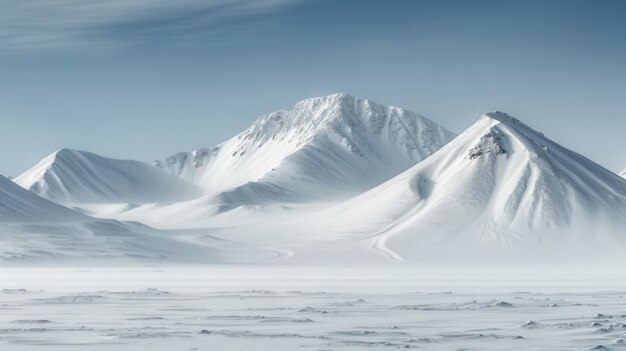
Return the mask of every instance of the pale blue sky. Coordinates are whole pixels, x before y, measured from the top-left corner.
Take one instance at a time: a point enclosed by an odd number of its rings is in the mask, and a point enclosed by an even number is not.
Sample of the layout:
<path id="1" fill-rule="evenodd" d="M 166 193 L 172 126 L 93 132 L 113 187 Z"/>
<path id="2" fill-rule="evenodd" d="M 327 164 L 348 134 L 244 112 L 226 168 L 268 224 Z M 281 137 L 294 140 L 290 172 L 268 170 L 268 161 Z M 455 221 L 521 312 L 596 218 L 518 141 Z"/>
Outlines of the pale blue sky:
<path id="1" fill-rule="evenodd" d="M 546 135 L 615 171 L 626 166 L 626 2 L 617 0 L 517 1 L 383 1 L 355 0 L 314 1 L 150 0 L 34 0 L 24 1 L 0 0 L 0 174 L 17 175 L 57 148 L 65 147 L 88 150 L 108 156 L 150 161 L 176 152 L 215 145 L 247 127 L 257 115 L 288 107 L 300 99 L 343 91 L 382 103 L 400 106 L 427 116 L 458 133 L 486 111 L 501 110 L 515 116 Z"/>

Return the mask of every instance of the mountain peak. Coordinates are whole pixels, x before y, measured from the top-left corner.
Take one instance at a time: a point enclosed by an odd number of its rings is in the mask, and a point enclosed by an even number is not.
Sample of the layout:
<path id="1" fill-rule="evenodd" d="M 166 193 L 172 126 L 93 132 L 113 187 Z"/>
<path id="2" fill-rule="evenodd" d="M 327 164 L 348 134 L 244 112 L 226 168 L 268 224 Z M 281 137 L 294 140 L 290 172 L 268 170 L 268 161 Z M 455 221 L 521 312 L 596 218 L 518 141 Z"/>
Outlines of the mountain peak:
<path id="1" fill-rule="evenodd" d="M 49 154 L 45 157 L 35 166 L 15 179 L 24 179 L 24 174 L 28 173 L 37 178 L 42 177 L 53 168 L 57 166 L 59 162 L 75 162 L 76 159 L 82 156 L 87 157 L 100 158 L 100 156 L 84 151 L 66 148 L 61 148 Z"/>
<path id="2" fill-rule="evenodd" d="M 333 102 L 335 101 L 340 102 L 344 102 L 358 100 L 358 98 L 354 96 L 344 92 L 340 92 L 336 93 L 322 96 L 307 98 L 299 101 L 296 105 L 302 103 L 310 102 L 325 101 Z"/>
<path id="3" fill-rule="evenodd" d="M 531 128 L 516 118 L 504 112 L 499 111 L 495 111 L 484 114 L 480 117 L 476 123 L 478 125 L 483 125 L 483 127 L 486 122 L 490 128 L 499 125 L 506 126 L 511 128 L 515 130 L 520 130 L 531 131 L 534 133 L 542 134 L 535 131 Z"/>
<path id="4" fill-rule="evenodd" d="M 515 149 L 519 151 L 524 150 L 536 155 L 542 155 L 548 153 L 551 148 L 559 145 L 553 141 L 544 136 L 544 134 L 535 130 L 514 117 L 501 111 L 495 111 L 483 115 L 469 128 L 461 134 L 466 138 L 473 139 L 477 149 L 487 148 L 497 154 L 504 154 Z M 470 158 L 478 154 L 470 150 Z"/>
<path id="5" fill-rule="evenodd" d="M 517 131 L 527 137 L 534 135 L 540 136 L 544 139 L 543 133 L 537 131 L 522 122 L 518 119 L 506 113 L 499 111 L 495 111 L 484 114 L 477 123 L 478 125 L 482 121 L 487 121 L 492 125 L 490 126 L 501 125 L 506 126 L 513 130 Z"/>
<path id="6" fill-rule="evenodd" d="M 53 160 L 57 158 L 73 158 L 81 156 L 92 156 L 97 157 L 97 155 L 85 151 L 73 149 L 66 148 L 62 148 L 57 150 L 45 158 L 48 159 L 48 158 Z"/>
<path id="7" fill-rule="evenodd" d="M 58 155 L 59 153 L 60 155 L 67 154 L 73 154 L 80 153 L 83 151 L 72 149 L 66 148 L 62 148 L 53 152 L 52 154 Z"/>
<path id="8" fill-rule="evenodd" d="M 50 154 L 50 156 L 54 155 L 55 156 L 73 156 L 83 154 L 92 154 L 92 153 L 80 150 L 67 148 L 62 148 L 57 150 Z"/>
<path id="9" fill-rule="evenodd" d="M 489 118 L 503 123 L 519 123 L 519 120 L 504 112 L 500 111 L 495 111 L 484 114 L 483 117 Z"/>
<path id="10" fill-rule="evenodd" d="M 303 114 L 314 120 L 329 121 L 340 115 L 342 111 L 353 111 L 361 104 L 373 104 L 369 101 L 355 97 L 346 93 L 338 93 L 329 95 L 309 98 L 299 101 L 293 105 L 292 110 L 299 113 L 292 113 L 291 116 L 302 116 Z"/>

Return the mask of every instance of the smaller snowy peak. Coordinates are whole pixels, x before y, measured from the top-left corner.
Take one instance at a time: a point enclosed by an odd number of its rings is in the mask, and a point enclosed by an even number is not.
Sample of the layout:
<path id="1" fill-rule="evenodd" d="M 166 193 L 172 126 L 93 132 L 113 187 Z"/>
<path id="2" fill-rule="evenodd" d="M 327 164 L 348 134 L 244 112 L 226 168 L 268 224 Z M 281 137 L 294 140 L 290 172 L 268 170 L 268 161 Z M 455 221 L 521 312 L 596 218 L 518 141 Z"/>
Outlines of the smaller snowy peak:
<path id="1" fill-rule="evenodd" d="M 495 120 L 500 122 L 503 123 L 511 124 L 511 123 L 520 125 L 524 124 L 514 117 L 504 112 L 500 111 L 493 111 L 485 114 L 480 118 L 487 118 Z"/>
<path id="2" fill-rule="evenodd" d="M 487 125 L 490 127 L 496 127 L 498 126 L 508 128 L 509 130 L 513 130 L 528 136 L 534 135 L 543 137 L 543 134 L 536 131 L 516 118 L 511 116 L 506 113 L 499 111 L 483 114 L 479 119 L 474 125 L 475 126 L 483 127 Z"/>
<path id="3" fill-rule="evenodd" d="M 513 148 L 517 151 L 524 151 L 536 158 L 540 155 L 546 156 L 550 156 L 551 151 L 557 151 L 563 148 L 559 144 L 545 137 L 543 133 L 537 131 L 515 118 L 503 112 L 497 111 L 480 116 L 479 120 L 460 135 L 465 139 L 475 138 L 474 146 L 468 150 L 467 155 L 469 159 L 475 159 L 483 155 L 490 154 L 503 156 L 511 153 Z"/>
<path id="4" fill-rule="evenodd" d="M 626 169 L 622 170 L 619 174 L 620 176 L 626 178 Z"/>
<path id="5" fill-rule="evenodd" d="M 611 246 L 612 241 L 623 240 L 623 229 L 626 224 L 626 180 L 586 158 L 556 143 L 518 120 L 503 113 L 490 113 L 483 116 L 457 137 L 425 160 L 386 182 L 350 200 L 332 210 L 341 215 L 335 220 L 345 227 L 362 225 L 374 234 L 374 247 L 394 257 L 423 261 L 432 253 L 447 252 L 446 258 L 467 255 L 497 254 L 501 248 L 540 250 L 557 254 L 553 249 L 570 245 L 577 250 L 596 243 Z"/>
<path id="6" fill-rule="evenodd" d="M 144 203 L 176 201 L 191 199 L 201 195 L 201 190 L 194 185 L 184 181 L 146 163 L 132 160 L 123 160 L 104 157 L 85 151 L 62 149 L 52 153 L 43 159 L 36 165 L 14 179 L 15 183 L 43 197 L 62 204 L 97 203 L 129 202 Z"/>
<path id="7" fill-rule="evenodd" d="M 496 111 L 483 114 L 473 126 L 483 126 L 487 125 L 492 126 L 498 126 L 505 127 L 518 132 L 529 135 L 535 135 L 543 137 L 543 134 L 535 130 L 522 122 L 518 119 L 506 113 L 499 111 Z"/>

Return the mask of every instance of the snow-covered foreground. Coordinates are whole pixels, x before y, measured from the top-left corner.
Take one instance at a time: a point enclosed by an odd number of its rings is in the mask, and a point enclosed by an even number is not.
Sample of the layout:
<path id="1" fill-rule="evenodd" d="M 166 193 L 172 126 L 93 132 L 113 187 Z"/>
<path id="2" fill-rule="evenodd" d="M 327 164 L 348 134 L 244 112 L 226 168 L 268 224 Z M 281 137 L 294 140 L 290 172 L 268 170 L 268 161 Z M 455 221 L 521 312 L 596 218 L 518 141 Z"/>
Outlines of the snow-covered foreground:
<path id="1" fill-rule="evenodd" d="M 403 276 L 397 271 L 372 271 L 367 275 L 351 276 L 359 270 L 334 272 L 314 269 L 273 271 L 265 268 L 222 267 L 210 269 L 174 268 L 96 269 L 84 270 L 62 269 L 19 269 L 1 271 L 0 312 L 0 349 L 41 350 L 358 350 L 418 349 L 435 350 L 626 350 L 626 293 L 612 291 L 596 292 L 606 289 L 626 289 L 622 280 L 605 276 L 564 278 L 525 276 L 499 278 L 487 272 L 474 277 L 461 273 L 445 276 L 433 271 Z"/>

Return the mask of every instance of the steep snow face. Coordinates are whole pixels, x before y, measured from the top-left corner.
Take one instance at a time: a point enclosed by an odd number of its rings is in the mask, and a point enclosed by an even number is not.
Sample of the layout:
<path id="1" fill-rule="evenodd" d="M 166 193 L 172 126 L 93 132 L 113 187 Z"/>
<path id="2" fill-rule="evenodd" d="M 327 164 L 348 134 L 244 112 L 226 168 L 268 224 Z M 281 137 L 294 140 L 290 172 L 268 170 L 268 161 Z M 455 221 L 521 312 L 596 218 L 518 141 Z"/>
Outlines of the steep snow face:
<path id="1" fill-rule="evenodd" d="M 386 107 L 367 100 L 362 100 L 346 94 L 337 94 L 300 101 L 290 110 L 279 111 L 262 116 L 245 131 L 216 147 L 177 154 L 157 162 L 157 166 L 203 187 L 208 195 L 219 195 L 221 201 L 233 204 L 244 203 L 253 204 L 268 201 L 299 201 L 352 195 L 372 187 L 424 159 L 452 139 L 453 134 L 435 123 L 421 116 L 396 107 Z"/>
<path id="2" fill-rule="evenodd" d="M 5 177 L 0 176 L 0 222 L 9 223 L 18 223 L 57 222 L 77 221 L 84 220 L 88 217 L 40 197 L 24 189 Z"/>
<path id="3" fill-rule="evenodd" d="M 621 177 L 626 178 L 626 169 L 625 169 L 620 172 L 620 176 L 623 176 Z"/>
<path id="4" fill-rule="evenodd" d="M 62 149 L 48 156 L 32 168 L 14 179 L 17 184 L 41 196 L 62 204 L 93 203 L 115 203 L 122 202 L 147 203 L 188 200 L 199 196 L 203 193 L 197 186 L 173 176 L 149 164 L 130 160 L 121 160 L 102 157 L 92 153 L 81 151 Z"/>
<path id="5" fill-rule="evenodd" d="M 433 260 L 454 263 L 471 255 L 478 257 L 500 253 L 508 259 L 510 249 L 516 252 L 542 252 L 554 257 L 579 250 L 587 252 L 598 248 L 624 247 L 619 245 L 626 237 L 626 180 L 585 158 L 551 141 L 514 118 L 500 112 L 495 112 L 483 116 L 472 126 L 432 156 L 387 182 L 335 208 L 331 212 L 351 231 L 363 233 L 363 227 L 369 228 L 373 246 L 393 258 L 420 261 Z M 526 254 L 521 256 L 527 259 L 534 257 Z"/>

